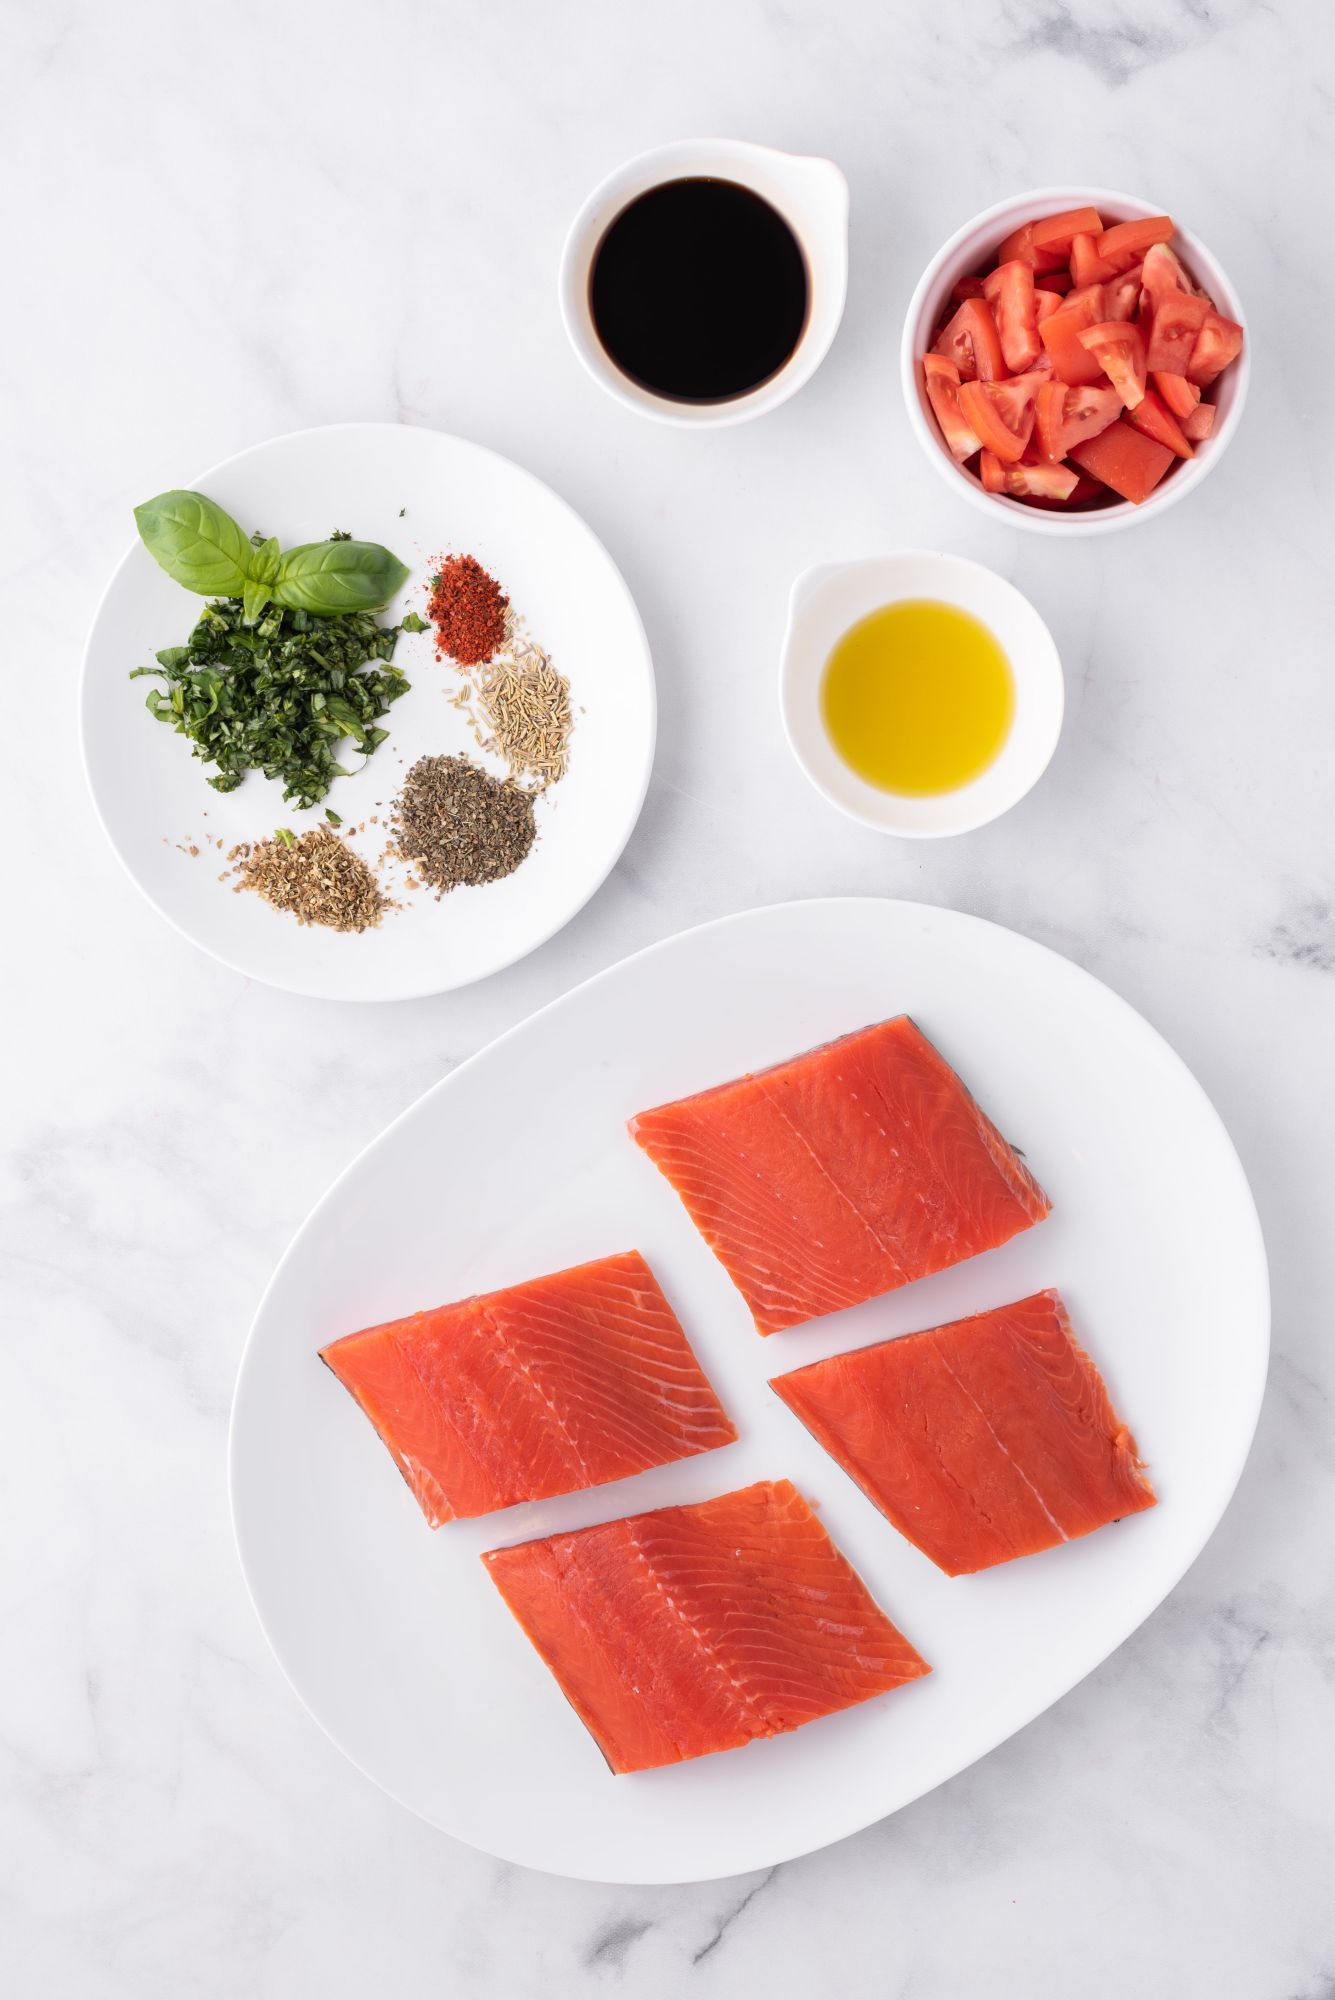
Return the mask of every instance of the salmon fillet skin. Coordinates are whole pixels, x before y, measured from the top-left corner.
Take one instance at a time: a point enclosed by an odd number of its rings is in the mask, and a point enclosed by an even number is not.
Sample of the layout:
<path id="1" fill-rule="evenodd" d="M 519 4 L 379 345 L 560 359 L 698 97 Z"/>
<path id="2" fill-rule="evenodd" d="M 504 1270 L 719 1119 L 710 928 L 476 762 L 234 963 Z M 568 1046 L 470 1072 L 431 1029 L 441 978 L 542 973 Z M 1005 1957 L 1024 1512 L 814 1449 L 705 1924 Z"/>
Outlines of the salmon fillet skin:
<path id="1" fill-rule="evenodd" d="M 866 1301 L 1000 1245 L 1049 1214 L 1050 1201 L 1022 1161 L 981 1110 L 952 1068 L 906 1015 L 849 1034 L 774 1067 L 643 1113 L 630 1120 L 631 1134 L 677 1191 L 697 1228 L 741 1292 L 763 1335 Z"/>
<path id="2" fill-rule="evenodd" d="M 892 1523 L 948 1576 L 972 1573 L 1067 1542 L 1157 1503 L 1133 1436 L 1115 1412 L 1098 1369 L 1076 1341 L 1060 1294 L 1049 1289 L 972 1317 L 842 1354 L 773 1379 L 771 1387 Z"/>
<path id="3" fill-rule="evenodd" d="M 320 1349 L 321 1357 L 358 1402 L 385 1444 L 431 1526 L 605 1483 L 730 1443 L 737 1436 L 646 1261 L 634 1250 L 354 1333 Z"/>
<path id="4" fill-rule="evenodd" d="M 613 1773 L 624 1774 L 680 1762 L 774 1736 L 880 1695 L 931 1670 L 882 1612 L 794 1486 L 768 1480 L 699 1504 L 670 1507 L 488 1552 L 481 1558 L 513 1613 L 598 1745 Z"/>

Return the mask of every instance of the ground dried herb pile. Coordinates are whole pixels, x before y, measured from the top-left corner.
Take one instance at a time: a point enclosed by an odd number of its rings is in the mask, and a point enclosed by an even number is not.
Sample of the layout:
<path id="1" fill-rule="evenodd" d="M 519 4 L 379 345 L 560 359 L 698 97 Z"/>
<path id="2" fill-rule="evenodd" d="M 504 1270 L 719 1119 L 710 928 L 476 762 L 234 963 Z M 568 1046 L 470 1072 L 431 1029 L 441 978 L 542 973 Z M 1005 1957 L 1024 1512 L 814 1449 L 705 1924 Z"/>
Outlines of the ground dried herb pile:
<path id="1" fill-rule="evenodd" d="M 408 772 L 391 817 L 392 848 L 439 897 L 460 886 L 480 886 L 505 878 L 522 864 L 534 842 L 536 826 L 532 796 L 509 777 L 500 780 L 462 755 L 423 757 Z"/>
<path id="2" fill-rule="evenodd" d="M 255 891 L 278 910 L 293 914 L 301 925 L 321 925 L 342 932 L 360 932 L 378 925 L 389 903 L 367 862 L 328 827 L 316 827 L 297 836 L 285 829 L 255 845 L 244 843 L 229 856 L 236 862 L 237 888 Z"/>

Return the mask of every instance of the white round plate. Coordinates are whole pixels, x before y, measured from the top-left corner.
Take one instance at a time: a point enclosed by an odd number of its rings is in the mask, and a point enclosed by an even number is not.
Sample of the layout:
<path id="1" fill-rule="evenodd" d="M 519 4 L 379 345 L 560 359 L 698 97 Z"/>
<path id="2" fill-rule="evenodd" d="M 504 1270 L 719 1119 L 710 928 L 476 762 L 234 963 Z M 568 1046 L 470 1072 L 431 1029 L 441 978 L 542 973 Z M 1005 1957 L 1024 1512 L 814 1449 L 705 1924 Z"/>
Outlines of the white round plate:
<path id="1" fill-rule="evenodd" d="M 1262 1396 L 1268 1344 L 1268 1279 L 1257 1217 L 1240 1164 L 1217 1115 L 1180 1059 L 1128 1005 L 1075 965 L 1022 937 L 969 916 L 910 903 L 845 898 L 777 906 L 722 920 L 649 948 L 566 995 L 459 1067 L 392 1125 L 335 1184 L 293 1241 L 262 1302 L 239 1370 L 230 1447 L 231 1506 L 243 1569 L 260 1618 L 292 1685 L 338 1746 L 385 1790 L 435 1825 L 501 1858 L 566 1875 L 632 1883 L 676 1882 L 757 1870 L 853 1833 L 948 1779 L 1046 1709 L 1118 1646 L 1177 1583 L 1218 1521 L 1244 1464 Z M 484 1549 L 781 1476 L 793 1478 L 890 1615 L 936 1669 L 928 1679 L 783 1737 L 655 1772 L 615 1778 L 483 1571 Z M 624 1131 L 629 1115 L 901 1011 L 913 1014 L 1028 1160 L 1054 1202 L 1053 1217 L 1003 1248 L 881 1300 L 764 1340 L 670 1189 Z M 738 1444 L 604 1488 L 429 1531 L 381 1442 L 315 1351 L 338 1333 L 633 1245 L 652 1263 L 741 1434 Z M 968 1578 L 947 1579 L 884 1520 L 767 1388 L 768 1376 L 851 1346 L 954 1318 L 1056 1284 L 1148 1461 L 1161 1504 L 1089 1538 Z"/>
<path id="2" fill-rule="evenodd" d="M 436 659 L 430 634 L 402 634 L 394 657 L 413 685 L 383 719 L 391 734 L 361 771 L 335 782 L 326 800 L 305 814 L 282 802 L 282 785 L 252 772 L 232 794 L 214 793 L 188 742 L 144 710 L 150 680 L 129 680 L 128 671 L 188 637 L 203 601 L 174 584 L 137 542 L 123 558 L 97 612 L 86 652 L 82 697 L 83 754 L 96 807 L 119 858 L 155 907 L 190 940 L 230 967 L 277 987 L 317 997 L 362 1000 L 420 997 L 466 984 L 505 967 L 542 943 L 579 911 L 611 871 L 634 827 L 649 779 L 655 735 L 655 692 L 647 641 L 630 593 L 603 546 L 569 506 L 531 475 L 488 449 L 432 430 L 387 424 L 349 424 L 296 433 L 243 452 L 194 482 L 247 529 L 260 527 L 287 546 L 324 538 L 337 528 L 390 547 L 411 569 L 410 579 L 384 615 L 425 614 L 425 583 L 443 552 L 471 552 L 497 576 L 530 634 L 568 679 L 576 717 L 568 775 L 537 803 L 539 838 L 522 867 L 500 883 L 455 891 L 439 901 L 419 890 L 371 931 L 351 935 L 306 926 L 218 880 L 234 843 L 324 823 L 325 804 L 340 814 L 358 849 L 373 862 L 383 850 L 389 806 L 407 769 L 421 755 L 465 752 L 502 774 L 505 764 L 480 752 L 463 716 L 446 697 L 460 686 L 456 671 Z"/>

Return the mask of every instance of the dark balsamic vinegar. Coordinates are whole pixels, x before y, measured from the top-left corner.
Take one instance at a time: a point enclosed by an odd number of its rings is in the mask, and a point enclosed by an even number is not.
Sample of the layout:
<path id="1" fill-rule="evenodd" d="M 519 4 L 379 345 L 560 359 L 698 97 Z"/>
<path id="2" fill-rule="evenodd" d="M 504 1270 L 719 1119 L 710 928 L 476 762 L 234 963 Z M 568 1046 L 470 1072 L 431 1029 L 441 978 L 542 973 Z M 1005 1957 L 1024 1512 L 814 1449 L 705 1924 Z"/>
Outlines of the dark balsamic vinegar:
<path id="1" fill-rule="evenodd" d="M 635 382 L 666 399 L 711 404 L 744 395 L 773 377 L 791 357 L 805 329 L 809 300 L 808 268 L 798 239 L 778 210 L 750 189 L 722 178 L 692 177 L 664 183 L 636 198 L 611 221 L 595 253 L 590 276 L 590 310 L 600 341 L 615 365 Z"/>

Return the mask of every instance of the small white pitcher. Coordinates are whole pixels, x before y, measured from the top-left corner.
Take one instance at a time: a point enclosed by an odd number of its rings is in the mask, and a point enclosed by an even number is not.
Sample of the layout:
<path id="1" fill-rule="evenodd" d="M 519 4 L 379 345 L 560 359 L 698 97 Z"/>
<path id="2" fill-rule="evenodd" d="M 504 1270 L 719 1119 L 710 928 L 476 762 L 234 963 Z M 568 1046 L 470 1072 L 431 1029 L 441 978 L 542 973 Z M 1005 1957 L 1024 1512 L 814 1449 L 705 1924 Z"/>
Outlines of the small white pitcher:
<path id="1" fill-rule="evenodd" d="M 842 317 L 846 293 L 848 250 L 848 187 L 840 168 L 825 158 L 792 155 L 729 138 L 677 141 L 640 154 L 619 167 L 598 186 L 574 220 L 564 248 L 559 275 L 559 296 L 563 321 L 575 351 L 593 378 L 621 404 L 659 421 L 685 427 L 717 427 L 741 423 L 779 406 L 808 381 L 828 352 Z M 650 189 L 672 180 L 697 177 L 724 178 L 754 191 L 783 216 L 801 246 L 808 267 L 809 299 L 806 326 L 791 356 L 776 374 L 746 393 L 719 403 L 689 404 L 663 397 L 625 376 L 602 346 L 593 321 L 589 300 L 591 266 L 607 227 L 626 206 Z"/>

